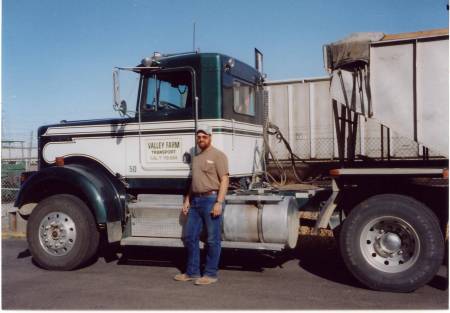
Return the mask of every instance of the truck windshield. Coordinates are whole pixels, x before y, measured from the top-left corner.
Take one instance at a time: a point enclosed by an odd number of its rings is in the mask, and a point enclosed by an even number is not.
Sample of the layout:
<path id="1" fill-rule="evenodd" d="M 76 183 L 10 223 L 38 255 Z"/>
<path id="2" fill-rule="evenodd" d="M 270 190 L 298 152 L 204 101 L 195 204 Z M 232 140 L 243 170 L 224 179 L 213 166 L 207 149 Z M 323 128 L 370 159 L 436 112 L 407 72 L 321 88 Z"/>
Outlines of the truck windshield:
<path id="1" fill-rule="evenodd" d="M 176 71 L 178 72 L 157 73 L 146 77 L 144 83 L 146 93 L 145 98 L 146 100 L 143 105 L 143 109 L 146 111 L 158 111 L 165 110 L 163 111 L 182 110 L 188 107 L 190 103 L 189 99 L 191 94 L 190 87 L 190 74 L 186 71 Z"/>

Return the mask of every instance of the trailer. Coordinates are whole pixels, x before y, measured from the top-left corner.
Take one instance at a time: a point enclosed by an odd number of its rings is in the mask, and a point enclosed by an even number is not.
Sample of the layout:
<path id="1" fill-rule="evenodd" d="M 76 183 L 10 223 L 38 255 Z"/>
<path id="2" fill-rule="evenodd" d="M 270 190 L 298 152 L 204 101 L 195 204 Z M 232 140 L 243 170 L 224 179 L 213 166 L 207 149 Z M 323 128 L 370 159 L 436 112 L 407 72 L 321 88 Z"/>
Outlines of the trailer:
<path id="1" fill-rule="evenodd" d="M 293 152 L 301 161 L 311 167 L 319 163 L 326 164 L 339 161 L 339 154 L 334 112 L 331 104 L 331 77 L 301 78 L 263 82 L 267 93 L 268 115 L 271 122 L 279 127 L 280 131 L 289 143 Z M 376 119 L 359 114 L 355 145 L 355 161 L 361 161 L 363 157 L 379 160 L 415 160 L 424 158 L 423 145 L 387 126 L 382 124 Z M 270 144 L 273 148 L 274 156 L 282 162 L 287 162 L 290 158 L 290 153 L 284 146 L 278 146 L 276 137 L 270 137 Z M 439 153 L 429 149 L 428 158 L 446 158 Z"/>
<path id="2" fill-rule="evenodd" d="M 338 144 L 338 153 L 341 167 L 331 170 L 330 174 L 334 177 L 333 188 L 337 200 L 340 192 L 346 193 L 350 199 L 338 201 L 345 207 L 354 201 L 359 203 L 349 211 L 340 231 L 341 254 L 349 270 L 362 282 L 376 289 L 406 291 L 412 289 L 406 285 L 427 281 L 414 269 L 420 265 L 433 267 L 434 260 L 442 260 L 443 251 L 442 238 L 448 218 L 448 29 L 391 35 L 376 33 L 354 34 L 343 40 L 324 46 L 324 62 L 331 75 L 330 90 Z M 356 146 L 357 133 L 361 116 L 377 121 L 385 128 L 388 135 L 391 130 L 418 143 L 422 148 L 422 157 L 408 160 L 391 160 L 388 140 L 388 159 L 375 159 L 362 156 L 357 161 Z M 336 200 L 320 211 L 326 220 L 336 204 Z M 431 228 L 441 231 L 432 235 Z M 435 158 L 430 155 L 430 151 L 439 157 Z M 426 216 L 434 216 L 430 219 L 421 219 Z M 421 256 L 426 254 L 426 258 L 421 260 Z"/>
<path id="3" fill-rule="evenodd" d="M 42 267 L 51 270 L 72 270 L 86 265 L 97 252 L 101 234 L 111 244 L 118 243 L 122 246 L 160 246 L 183 247 L 185 217 L 181 214 L 182 200 L 189 185 L 191 161 L 196 152 L 195 133 L 200 122 L 213 127 L 213 144 L 228 155 L 230 166 L 230 188 L 223 213 L 222 244 L 224 248 L 279 251 L 297 248 L 300 211 L 314 211 L 319 213 L 315 229 L 331 228 L 339 239 L 342 257 L 352 273 L 367 287 L 379 290 L 407 292 L 421 287 L 433 278 L 442 262 L 444 251 L 443 229 L 447 222 L 447 209 L 441 200 L 448 197 L 448 159 L 413 160 L 398 166 L 370 159 L 355 160 L 355 136 L 358 127 L 355 121 L 362 114 L 352 106 L 353 100 L 338 107 L 336 98 L 332 92 L 328 104 L 332 108 L 336 138 L 337 163 L 326 173 L 330 178 L 328 187 L 307 184 L 285 185 L 270 183 L 268 168 L 282 145 L 270 141 L 271 133 L 280 140 L 284 138 L 271 121 L 279 112 L 268 107 L 267 92 L 261 65 L 262 55 L 255 49 L 255 68 L 223 54 L 195 52 L 171 55 L 155 54 L 142 60 L 137 66 L 113 69 L 114 108 L 122 117 L 116 119 L 63 122 L 40 127 L 38 131 L 39 171 L 23 173 L 21 189 L 15 203 L 20 215 L 27 220 L 27 239 L 33 259 Z M 139 79 L 137 106 L 131 111 L 120 95 L 120 73 L 133 72 Z M 300 112 L 288 115 L 291 120 L 305 117 Z M 371 106 L 377 106 L 374 96 Z M 325 79 L 323 90 L 330 81 Z M 373 66 L 368 60 L 364 66 Z M 288 147 L 290 141 L 282 140 Z"/>

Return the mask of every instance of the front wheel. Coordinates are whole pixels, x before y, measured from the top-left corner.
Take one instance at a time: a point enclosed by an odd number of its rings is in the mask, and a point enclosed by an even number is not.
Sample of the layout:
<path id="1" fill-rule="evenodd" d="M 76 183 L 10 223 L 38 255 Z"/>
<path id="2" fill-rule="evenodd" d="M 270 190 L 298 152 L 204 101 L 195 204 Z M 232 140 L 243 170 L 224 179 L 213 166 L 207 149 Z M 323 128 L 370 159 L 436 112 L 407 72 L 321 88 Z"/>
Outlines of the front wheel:
<path id="1" fill-rule="evenodd" d="M 432 211 L 425 205 L 410 197 L 394 194 L 383 194 L 374 196 L 362 202 L 353 209 L 343 224 L 340 239 L 340 248 L 343 259 L 348 268 L 359 281 L 370 288 L 385 291 L 410 292 L 422 286 L 431 280 L 437 272 L 442 262 L 444 253 L 444 243 L 438 220 Z"/>
<path id="2" fill-rule="evenodd" d="M 95 219 L 86 204 L 78 198 L 72 195 L 66 194 L 61 194 L 48 197 L 40 202 L 33 211 L 27 223 L 27 239 L 32 256 L 36 263 L 45 269 L 54 270 L 71 270 L 79 267 L 93 257 L 97 250 L 99 242 L 99 233 L 96 227 Z"/>

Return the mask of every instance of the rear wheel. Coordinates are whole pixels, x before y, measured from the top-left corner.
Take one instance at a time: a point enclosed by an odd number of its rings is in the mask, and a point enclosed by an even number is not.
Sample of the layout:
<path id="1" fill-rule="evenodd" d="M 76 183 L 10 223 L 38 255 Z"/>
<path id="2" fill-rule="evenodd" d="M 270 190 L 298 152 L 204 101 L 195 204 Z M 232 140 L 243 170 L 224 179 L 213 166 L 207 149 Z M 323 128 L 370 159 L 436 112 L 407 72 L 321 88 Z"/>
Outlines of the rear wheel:
<path id="1" fill-rule="evenodd" d="M 27 225 L 27 238 L 30 251 L 37 264 L 46 269 L 55 270 L 71 270 L 79 267 L 92 258 L 98 249 L 99 239 L 99 233 L 96 227 L 95 219 L 86 204 L 78 198 L 74 196 L 66 194 L 62 194 L 49 197 L 41 201 L 31 214 Z"/>
<path id="2" fill-rule="evenodd" d="M 428 207 L 412 198 L 406 196 L 393 194 L 383 194 L 374 196 L 358 204 L 350 213 L 343 225 L 340 236 L 340 248 L 343 259 L 348 268 L 359 281 L 373 289 L 386 291 L 409 292 L 421 287 L 432 279 L 437 272 L 442 262 L 444 253 L 444 243 L 438 220 L 434 214 Z"/>

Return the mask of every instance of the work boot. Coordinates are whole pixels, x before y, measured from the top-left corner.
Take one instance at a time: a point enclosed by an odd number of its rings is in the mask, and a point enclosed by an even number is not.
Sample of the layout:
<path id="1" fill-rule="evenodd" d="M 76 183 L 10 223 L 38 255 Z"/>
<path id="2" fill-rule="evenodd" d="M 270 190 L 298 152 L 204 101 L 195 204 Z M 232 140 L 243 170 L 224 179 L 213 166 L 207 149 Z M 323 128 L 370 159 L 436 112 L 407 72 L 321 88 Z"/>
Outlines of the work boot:
<path id="1" fill-rule="evenodd" d="M 195 285 L 208 285 L 217 282 L 218 280 L 219 279 L 207 276 L 204 276 L 195 280 Z"/>
<path id="2" fill-rule="evenodd" d="M 199 277 L 192 277 L 184 273 L 179 273 L 181 274 L 178 274 L 174 276 L 174 280 L 179 281 L 191 281 L 198 278 Z"/>

